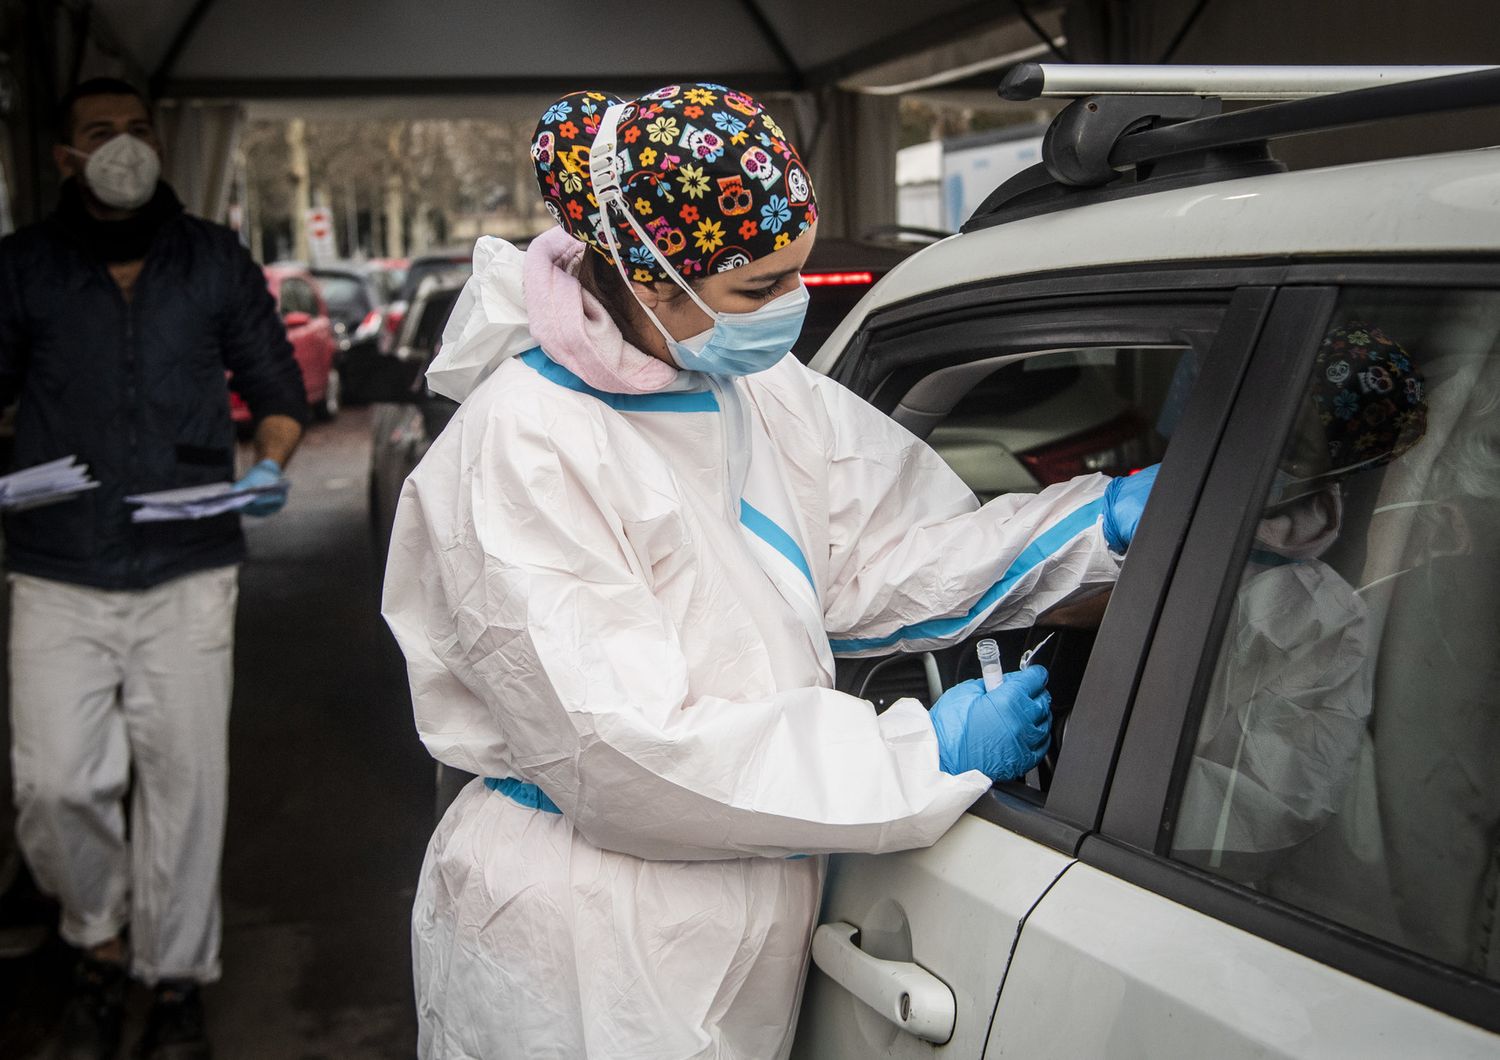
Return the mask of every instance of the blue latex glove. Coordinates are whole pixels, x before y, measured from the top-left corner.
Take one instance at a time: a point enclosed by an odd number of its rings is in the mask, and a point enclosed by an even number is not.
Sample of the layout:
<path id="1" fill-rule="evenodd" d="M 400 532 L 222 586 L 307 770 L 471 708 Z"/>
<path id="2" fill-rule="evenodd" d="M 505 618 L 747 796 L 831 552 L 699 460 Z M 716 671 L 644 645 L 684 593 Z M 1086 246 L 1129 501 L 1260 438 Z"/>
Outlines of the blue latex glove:
<path id="1" fill-rule="evenodd" d="M 268 516 L 280 510 L 286 502 L 289 484 L 282 474 L 280 465 L 272 459 L 265 459 L 258 462 L 235 484 L 237 488 L 266 486 L 275 484 L 281 486 L 278 491 L 261 495 L 241 510 L 246 514 L 254 516 Z"/>
<path id="2" fill-rule="evenodd" d="M 1159 464 L 1148 467 L 1133 475 L 1113 478 L 1106 488 L 1104 496 L 1104 532 L 1109 549 L 1118 554 L 1125 553 L 1134 535 L 1159 469 Z"/>
<path id="3" fill-rule="evenodd" d="M 940 768 L 951 775 L 978 769 L 995 781 L 1022 777 L 1043 759 L 1050 739 L 1050 694 L 1045 689 L 1048 672 L 1040 664 L 1006 674 L 999 687 L 987 693 L 982 679 L 967 680 L 947 690 L 929 712 L 938 739 Z"/>

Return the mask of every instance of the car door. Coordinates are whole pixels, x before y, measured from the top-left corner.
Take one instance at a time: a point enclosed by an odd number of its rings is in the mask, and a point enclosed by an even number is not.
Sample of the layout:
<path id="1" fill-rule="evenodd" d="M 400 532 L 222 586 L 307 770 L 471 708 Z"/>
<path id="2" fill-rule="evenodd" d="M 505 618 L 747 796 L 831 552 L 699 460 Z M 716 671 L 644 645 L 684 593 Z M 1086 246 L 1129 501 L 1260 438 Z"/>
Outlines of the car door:
<path id="1" fill-rule="evenodd" d="M 295 276 L 286 276 L 281 281 L 279 291 L 279 307 L 294 354 L 302 373 L 309 400 L 315 402 L 321 398 L 326 374 L 322 361 L 318 328 L 318 300 L 310 285 L 304 280 Z"/>
<path id="2" fill-rule="evenodd" d="M 390 537 L 396 506 L 405 481 L 456 410 L 458 404 L 427 389 L 424 382 L 425 371 L 438 351 L 445 325 L 462 287 L 429 286 L 417 299 L 403 324 L 395 353 L 381 359 L 381 372 L 375 377 L 370 478 L 370 514 L 376 543 L 383 556 Z"/>
<path id="3" fill-rule="evenodd" d="M 306 333 L 312 377 L 318 384 L 323 406 L 329 415 L 336 411 L 338 399 L 335 361 L 339 351 L 339 344 L 333 321 L 316 280 L 310 277 L 304 280 L 306 297 L 310 303 L 310 319 Z"/>
<path id="4" fill-rule="evenodd" d="M 1500 622 L 1500 265 L 1417 262 L 1288 270 L 1194 512 L 1147 651 L 1099 827 L 1023 923 L 984 1057 L 1051 1055 L 1271 1057 L 1500 1056 L 1500 706 L 1495 649 Z"/>
<path id="5" fill-rule="evenodd" d="M 1270 295 L 1261 289 L 1235 291 L 1214 277 L 1175 272 L 997 284 L 876 315 L 862 328 L 832 373 L 929 441 L 983 498 L 1095 470 L 1124 473 L 1166 455 L 1153 499 L 1114 592 L 1047 616 L 1035 628 L 996 631 L 1009 670 L 1022 650 L 1052 636 L 1041 657 L 1050 669 L 1058 738 L 1046 764 L 1025 781 L 998 785 L 930 849 L 875 856 L 832 856 L 794 1052 L 799 1058 L 977 1056 L 983 1052 L 1017 937 L 1037 901 L 1069 873 L 1079 843 L 1097 825 L 1128 698 L 1191 510 Z M 971 643 L 927 655 L 840 661 L 839 685 L 882 707 L 907 694 L 929 705 L 945 686 L 979 673 Z M 1172 386 L 1184 363 L 1198 365 L 1197 386 Z M 1157 429 L 1169 414 L 1174 438 L 1166 448 Z"/>

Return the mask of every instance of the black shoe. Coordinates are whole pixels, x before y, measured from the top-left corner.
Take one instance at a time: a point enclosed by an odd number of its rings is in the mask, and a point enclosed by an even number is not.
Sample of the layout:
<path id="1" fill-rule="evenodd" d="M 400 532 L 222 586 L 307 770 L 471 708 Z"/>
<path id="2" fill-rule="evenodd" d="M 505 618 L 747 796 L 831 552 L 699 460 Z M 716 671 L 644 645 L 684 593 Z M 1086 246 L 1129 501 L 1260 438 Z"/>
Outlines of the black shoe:
<path id="1" fill-rule="evenodd" d="M 164 980 L 155 987 L 153 1004 L 149 1015 L 147 1028 L 136 1053 L 146 1060 L 208 1060 L 210 1053 L 199 988 L 196 983 L 188 980 Z"/>
<path id="2" fill-rule="evenodd" d="M 122 965 L 81 956 L 75 972 L 73 989 L 63 1012 L 63 1030 L 58 1056 L 63 1060 L 106 1060 L 115 1056 L 119 1044 L 128 977 Z"/>
<path id="3" fill-rule="evenodd" d="M 30 955 L 45 943 L 57 918 L 56 906 L 39 892 L 24 864 L 18 856 L 12 855 L 0 863 L 0 958 L 14 958 Z"/>

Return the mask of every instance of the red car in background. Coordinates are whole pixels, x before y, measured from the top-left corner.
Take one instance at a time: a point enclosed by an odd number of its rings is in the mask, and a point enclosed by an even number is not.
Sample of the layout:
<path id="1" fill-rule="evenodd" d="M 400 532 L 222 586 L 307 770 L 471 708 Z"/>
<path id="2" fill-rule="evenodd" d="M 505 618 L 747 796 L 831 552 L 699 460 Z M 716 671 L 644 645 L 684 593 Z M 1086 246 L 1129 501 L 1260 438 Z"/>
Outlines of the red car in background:
<path id="1" fill-rule="evenodd" d="M 317 281 L 305 267 L 290 265 L 270 265 L 263 268 L 270 293 L 275 300 L 301 371 L 308 399 L 314 413 L 320 419 L 330 419 L 337 413 L 339 405 L 339 377 L 334 363 L 338 348 L 338 341 Z M 230 381 L 231 416 L 236 424 L 248 424 L 252 418 L 249 408 L 234 390 L 232 376 Z"/>

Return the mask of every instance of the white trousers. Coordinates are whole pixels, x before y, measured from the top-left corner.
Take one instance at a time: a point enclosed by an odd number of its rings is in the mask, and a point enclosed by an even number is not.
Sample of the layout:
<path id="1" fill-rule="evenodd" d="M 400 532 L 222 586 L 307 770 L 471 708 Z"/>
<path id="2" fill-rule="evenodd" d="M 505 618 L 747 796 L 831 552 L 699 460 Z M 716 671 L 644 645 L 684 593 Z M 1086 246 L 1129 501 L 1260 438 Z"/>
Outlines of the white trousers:
<path id="1" fill-rule="evenodd" d="M 229 566 L 187 575 L 144 591 L 107 591 L 23 575 L 11 575 L 10 698 L 18 842 L 40 886 L 61 902 L 63 939 L 80 948 L 103 943 L 131 925 L 132 973 L 149 984 L 163 978 L 218 979 L 220 930 L 219 874 L 226 808 L 227 744 L 238 567 Z M 128 832 L 123 802 L 134 768 Z"/>

